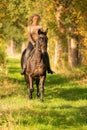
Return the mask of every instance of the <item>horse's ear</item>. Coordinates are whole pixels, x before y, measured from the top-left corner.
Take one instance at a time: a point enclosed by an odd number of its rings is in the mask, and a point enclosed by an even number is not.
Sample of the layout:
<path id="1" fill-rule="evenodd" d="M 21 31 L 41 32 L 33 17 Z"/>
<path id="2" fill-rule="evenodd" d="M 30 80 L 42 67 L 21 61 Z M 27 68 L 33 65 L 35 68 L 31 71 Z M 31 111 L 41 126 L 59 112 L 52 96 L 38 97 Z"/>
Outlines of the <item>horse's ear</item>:
<path id="1" fill-rule="evenodd" d="M 41 34 L 41 30 L 39 28 L 38 32 L 39 36 Z"/>
<path id="2" fill-rule="evenodd" d="M 45 32 L 45 35 L 47 35 L 48 31 L 48 27 Z"/>

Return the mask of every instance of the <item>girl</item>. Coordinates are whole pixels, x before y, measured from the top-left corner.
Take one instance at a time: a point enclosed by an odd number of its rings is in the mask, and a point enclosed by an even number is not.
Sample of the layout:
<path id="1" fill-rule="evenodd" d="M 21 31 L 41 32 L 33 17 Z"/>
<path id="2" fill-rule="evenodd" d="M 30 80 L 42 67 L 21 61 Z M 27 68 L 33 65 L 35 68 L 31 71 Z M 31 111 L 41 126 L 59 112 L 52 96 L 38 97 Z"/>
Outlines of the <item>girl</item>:
<path id="1" fill-rule="evenodd" d="M 32 15 L 30 19 L 31 25 L 28 26 L 28 41 L 29 39 L 28 48 L 27 46 L 24 56 L 25 54 L 23 61 L 24 59 L 23 64 L 23 69 L 21 73 L 22 75 L 25 74 L 26 66 L 27 59 L 30 53 L 34 47 L 36 43 L 38 36 L 38 30 L 40 30 L 38 29 L 43 30 L 41 25 L 39 25 L 40 20 L 40 16 L 38 14 L 34 14 L 33 17 Z M 47 62 L 48 66 L 48 69 L 47 67 L 48 73 L 51 73 L 52 75 L 53 72 L 50 67 L 49 59 L 48 52 L 46 55 L 47 60 L 48 64 Z"/>

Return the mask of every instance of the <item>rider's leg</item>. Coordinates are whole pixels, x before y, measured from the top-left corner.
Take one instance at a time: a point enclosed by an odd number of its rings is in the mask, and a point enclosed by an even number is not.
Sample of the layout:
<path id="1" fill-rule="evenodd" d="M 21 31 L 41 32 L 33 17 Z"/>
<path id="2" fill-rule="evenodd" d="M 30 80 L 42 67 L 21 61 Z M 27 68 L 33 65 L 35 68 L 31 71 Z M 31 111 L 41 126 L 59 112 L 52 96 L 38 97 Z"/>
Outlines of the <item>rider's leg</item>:
<path id="1" fill-rule="evenodd" d="M 24 56 L 23 59 L 23 68 L 21 73 L 22 75 L 25 74 L 26 66 L 28 56 L 29 58 L 30 50 L 28 49 L 27 48 Z"/>
<path id="2" fill-rule="evenodd" d="M 53 71 L 51 70 L 49 57 L 48 53 L 46 53 L 46 55 L 44 56 L 46 56 L 47 68 L 48 73 L 54 74 L 53 73 Z"/>
<path id="3" fill-rule="evenodd" d="M 25 53 L 23 60 L 23 69 L 21 73 L 22 75 L 25 74 L 26 66 L 27 60 L 29 56 L 31 51 L 33 48 L 33 47 L 32 43 L 29 42 L 28 46 Z"/>

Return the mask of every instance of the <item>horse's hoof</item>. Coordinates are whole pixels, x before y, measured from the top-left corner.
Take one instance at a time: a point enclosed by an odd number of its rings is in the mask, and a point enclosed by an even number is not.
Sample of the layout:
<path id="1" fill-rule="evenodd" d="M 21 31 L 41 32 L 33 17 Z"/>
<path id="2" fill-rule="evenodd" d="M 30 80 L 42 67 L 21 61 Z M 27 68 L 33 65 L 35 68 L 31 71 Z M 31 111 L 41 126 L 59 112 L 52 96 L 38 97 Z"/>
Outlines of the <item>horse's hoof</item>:
<path id="1" fill-rule="evenodd" d="M 30 92 L 34 92 L 34 89 L 32 88 L 30 88 Z"/>
<path id="2" fill-rule="evenodd" d="M 37 98 L 40 97 L 40 94 L 37 94 Z"/>
<path id="3" fill-rule="evenodd" d="M 52 74 L 55 73 L 54 71 L 50 70 L 48 70 L 48 73 Z"/>
<path id="4" fill-rule="evenodd" d="M 41 98 L 41 102 L 44 102 L 43 98 L 42 100 Z"/>
<path id="5" fill-rule="evenodd" d="M 28 99 L 31 100 L 32 98 L 32 96 L 29 96 Z"/>

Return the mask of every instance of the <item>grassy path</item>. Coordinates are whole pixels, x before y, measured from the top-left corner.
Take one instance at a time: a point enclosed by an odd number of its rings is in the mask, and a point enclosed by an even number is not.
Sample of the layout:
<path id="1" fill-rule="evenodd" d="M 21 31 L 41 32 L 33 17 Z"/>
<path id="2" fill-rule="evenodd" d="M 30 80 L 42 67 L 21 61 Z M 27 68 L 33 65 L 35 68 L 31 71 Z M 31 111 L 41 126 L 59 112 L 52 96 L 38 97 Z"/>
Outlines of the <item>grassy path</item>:
<path id="1" fill-rule="evenodd" d="M 61 75 L 57 74 L 51 75 L 47 75 L 47 77 L 45 85 L 45 90 L 44 99 L 45 99 L 44 103 L 40 103 L 39 99 L 36 99 L 36 91 L 34 91 L 33 100 L 28 100 L 26 84 L 25 83 L 23 76 L 20 75 L 20 70 L 21 72 L 19 61 L 18 59 L 9 59 L 8 62 L 8 69 L 9 71 L 7 75 L 4 75 L 0 76 L 0 130 L 87 130 L 87 84 L 83 84 L 81 79 L 70 76 Z"/>

